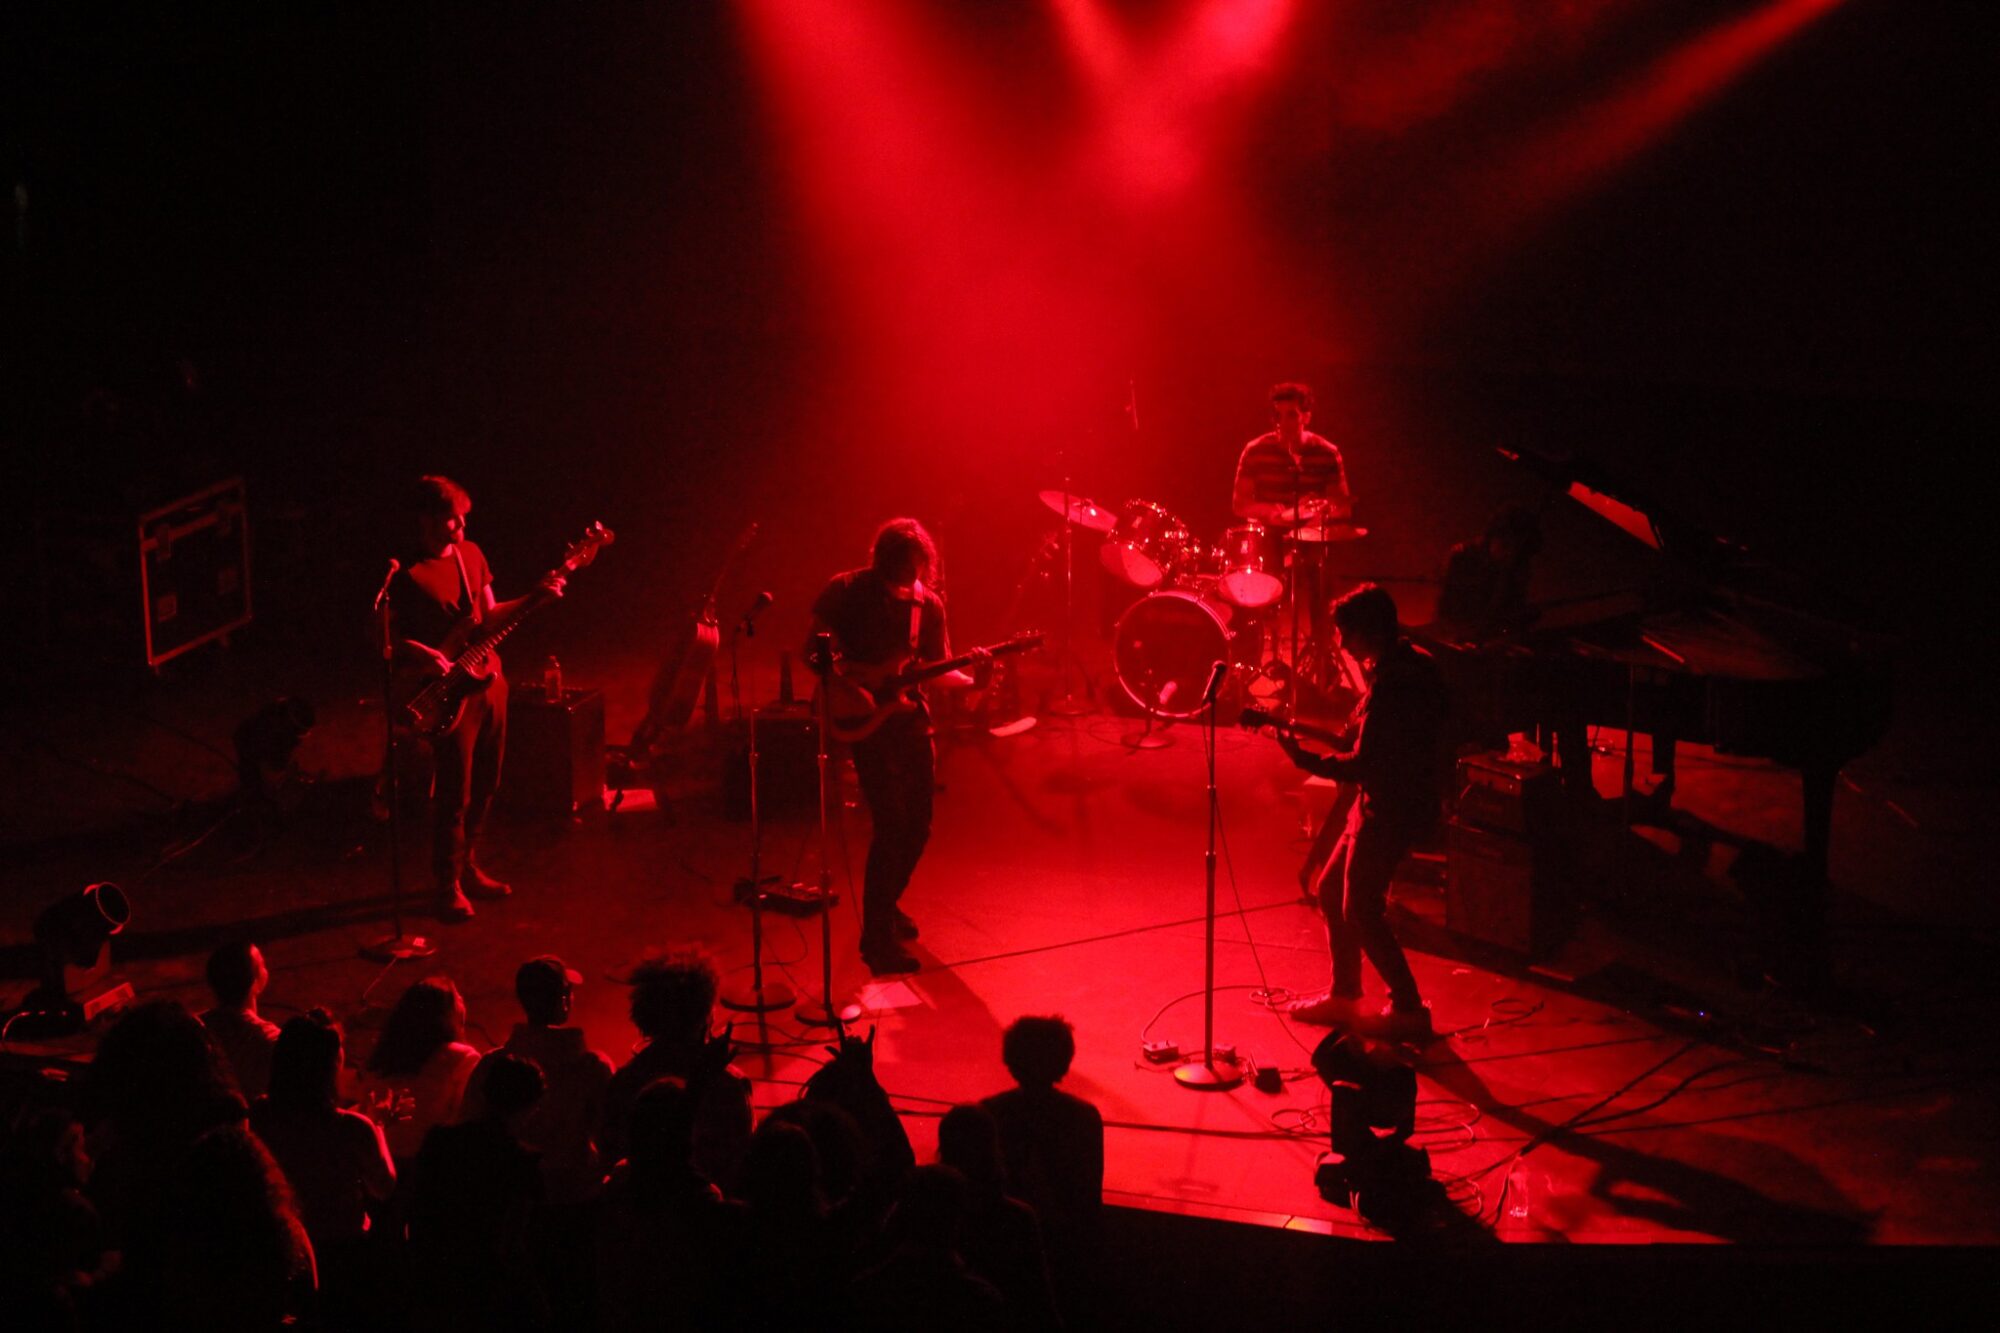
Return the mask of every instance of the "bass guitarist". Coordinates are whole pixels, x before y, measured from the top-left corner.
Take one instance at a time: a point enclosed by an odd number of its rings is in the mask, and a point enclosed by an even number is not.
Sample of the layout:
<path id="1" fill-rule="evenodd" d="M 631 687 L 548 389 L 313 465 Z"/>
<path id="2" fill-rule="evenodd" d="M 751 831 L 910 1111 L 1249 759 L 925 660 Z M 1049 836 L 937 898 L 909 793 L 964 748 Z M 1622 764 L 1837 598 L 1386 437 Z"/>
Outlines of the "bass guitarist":
<path id="1" fill-rule="evenodd" d="M 876 976 L 916 972 L 920 963 L 904 946 L 919 930 L 898 904 L 928 841 L 932 820 L 935 768 L 931 721 L 921 690 L 912 687 L 905 700 L 870 733 L 852 742 L 851 753 L 874 826 L 865 869 L 860 948 L 864 961 Z M 944 603 L 927 584 L 938 561 L 934 541 L 917 519 L 904 517 L 887 521 L 874 536 L 871 565 L 834 576 L 812 606 L 814 639 L 829 634 L 833 650 L 850 670 L 889 668 L 911 661 L 931 662 L 950 656 Z M 975 684 L 967 670 L 954 670 L 934 677 L 943 686 L 961 689 Z M 982 650 L 973 654 L 976 665 L 989 656 Z"/>
<path id="2" fill-rule="evenodd" d="M 440 675 L 450 670 L 453 660 L 440 650 L 463 621 L 477 623 L 514 614 L 528 598 L 505 603 L 496 602 L 489 566 L 481 548 L 464 535 L 472 500 L 464 489 L 446 476 L 420 476 L 410 495 L 415 547 L 390 585 L 390 633 L 396 670 L 416 677 Z M 512 888 L 481 868 L 473 849 L 499 779 L 504 755 L 508 691 L 496 657 L 489 686 L 467 696 L 462 717 L 450 731 L 434 740 L 433 821 L 433 864 L 436 880 L 435 914 L 443 921 L 458 923 L 475 915 L 467 895 L 504 898 Z M 543 594 L 561 597 L 565 580 L 553 573 L 538 586 Z"/>

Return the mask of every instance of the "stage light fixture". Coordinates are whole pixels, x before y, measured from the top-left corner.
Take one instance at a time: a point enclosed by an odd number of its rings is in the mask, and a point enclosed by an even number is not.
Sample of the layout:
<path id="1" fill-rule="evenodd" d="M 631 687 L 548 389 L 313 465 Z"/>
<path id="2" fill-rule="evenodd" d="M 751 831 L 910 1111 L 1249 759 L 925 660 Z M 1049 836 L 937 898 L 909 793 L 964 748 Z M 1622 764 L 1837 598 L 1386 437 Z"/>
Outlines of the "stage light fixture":
<path id="1" fill-rule="evenodd" d="M 17 1037 L 50 1037 L 75 1033 L 102 1016 L 123 1008 L 136 998 L 131 984 L 111 971 L 109 941 L 130 923 L 131 909 L 126 893 L 115 883 L 99 881 L 50 904 L 34 919 L 33 934 L 42 954 L 42 982 L 5 1022 L 7 1034 Z"/>

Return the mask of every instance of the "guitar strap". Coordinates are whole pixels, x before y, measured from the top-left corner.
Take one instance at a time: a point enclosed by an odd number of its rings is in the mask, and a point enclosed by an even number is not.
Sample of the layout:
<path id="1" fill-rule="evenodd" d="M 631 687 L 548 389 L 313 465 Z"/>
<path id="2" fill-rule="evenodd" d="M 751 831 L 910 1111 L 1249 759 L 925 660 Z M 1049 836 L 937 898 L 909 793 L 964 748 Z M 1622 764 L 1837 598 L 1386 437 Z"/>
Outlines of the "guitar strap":
<path id="1" fill-rule="evenodd" d="M 480 599 L 474 595 L 463 560 L 461 543 L 454 543 L 452 548 L 455 562 L 458 568 L 460 579 L 461 591 L 473 625 L 483 624 L 483 609 L 480 604 Z"/>

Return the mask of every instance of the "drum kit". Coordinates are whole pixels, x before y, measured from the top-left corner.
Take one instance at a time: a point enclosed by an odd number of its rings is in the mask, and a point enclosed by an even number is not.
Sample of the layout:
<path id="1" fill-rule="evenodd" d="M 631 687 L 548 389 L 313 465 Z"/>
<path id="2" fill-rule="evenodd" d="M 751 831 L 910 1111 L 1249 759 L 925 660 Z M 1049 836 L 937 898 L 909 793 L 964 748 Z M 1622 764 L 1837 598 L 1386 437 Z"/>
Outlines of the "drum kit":
<path id="1" fill-rule="evenodd" d="M 1218 544 L 1200 541 L 1184 521 L 1156 502 L 1133 498 L 1115 512 L 1065 490 L 1044 490 L 1037 497 L 1046 508 L 1067 520 L 1067 533 L 1100 540 L 1100 565 L 1119 581 L 1145 594 L 1123 613 L 1114 628 L 1113 663 L 1119 685 L 1133 704 L 1155 717 L 1184 720 L 1197 714 L 1214 662 L 1245 668 L 1235 675 L 1292 679 L 1276 631 L 1282 613 L 1293 600 L 1290 571 L 1302 563 L 1323 565 L 1332 545 L 1366 536 L 1366 529 L 1304 513 L 1302 523 L 1280 528 L 1245 520 L 1225 529 Z M 1290 661 L 1303 658 L 1294 630 Z"/>

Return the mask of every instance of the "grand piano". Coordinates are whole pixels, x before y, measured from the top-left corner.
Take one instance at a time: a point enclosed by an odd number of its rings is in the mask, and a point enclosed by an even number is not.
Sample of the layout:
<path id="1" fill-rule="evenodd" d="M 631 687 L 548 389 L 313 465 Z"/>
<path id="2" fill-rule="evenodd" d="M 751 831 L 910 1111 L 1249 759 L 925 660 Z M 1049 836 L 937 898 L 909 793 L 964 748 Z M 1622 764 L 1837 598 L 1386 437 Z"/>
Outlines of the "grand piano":
<path id="1" fill-rule="evenodd" d="M 1835 784 L 1841 767 L 1876 745 L 1887 729 L 1891 705 L 1890 640 L 1826 606 L 1826 594 L 1791 572 L 1646 498 L 1588 462 L 1502 449 L 1500 453 L 1658 552 L 1653 575 L 1640 589 L 1547 607 L 1531 627 L 1506 643 L 1464 655 L 1447 674 L 1476 696 L 1468 711 L 1486 723 L 1514 731 L 1561 713 L 1571 720 L 1710 745 L 1719 753 L 1766 758 L 1798 770 L 1803 790 L 1803 876 L 1812 886 L 1825 884 Z M 1630 791 L 1632 750 L 1627 746 L 1626 784 Z"/>

